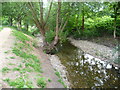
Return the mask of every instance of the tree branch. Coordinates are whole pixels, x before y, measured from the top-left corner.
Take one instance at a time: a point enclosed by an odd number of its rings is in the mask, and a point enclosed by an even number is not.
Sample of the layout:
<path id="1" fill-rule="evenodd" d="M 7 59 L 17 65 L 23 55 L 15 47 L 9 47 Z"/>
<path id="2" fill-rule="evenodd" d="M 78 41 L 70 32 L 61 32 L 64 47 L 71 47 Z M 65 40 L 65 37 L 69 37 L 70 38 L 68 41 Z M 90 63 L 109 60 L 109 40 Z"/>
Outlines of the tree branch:
<path id="1" fill-rule="evenodd" d="M 54 0 L 52 0 L 50 5 L 49 9 L 46 20 L 44 24 L 44 27 L 47 23 L 48 19 L 50 15 L 50 13 L 52 6 L 52 1 Z"/>

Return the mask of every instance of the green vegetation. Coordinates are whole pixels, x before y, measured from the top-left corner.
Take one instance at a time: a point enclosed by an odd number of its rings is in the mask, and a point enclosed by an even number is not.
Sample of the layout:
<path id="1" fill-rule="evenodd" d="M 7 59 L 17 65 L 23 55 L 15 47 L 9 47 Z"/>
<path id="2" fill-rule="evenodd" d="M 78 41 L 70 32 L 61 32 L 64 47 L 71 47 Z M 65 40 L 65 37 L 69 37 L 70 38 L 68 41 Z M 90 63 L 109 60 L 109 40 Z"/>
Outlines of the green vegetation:
<path id="1" fill-rule="evenodd" d="M 0 25 L 0 32 L 3 28 L 2 25 L 1 27 Z"/>
<path id="2" fill-rule="evenodd" d="M 26 53 L 28 49 L 29 50 L 31 51 L 33 48 L 29 45 L 31 44 L 27 44 L 25 43 L 29 41 L 30 43 L 30 39 L 21 32 L 17 31 L 14 30 L 13 33 L 13 35 L 17 36 L 16 37 L 20 42 L 19 44 L 18 41 L 15 45 L 17 46 L 13 48 L 12 52 L 16 55 L 24 59 L 25 61 L 25 66 L 27 67 L 31 67 L 37 72 L 42 72 L 40 65 L 40 60 L 37 58 L 38 57 L 30 53 Z M 23 69 L 28 71 L 31 72 L 31 70 L 27 68 L 28 69 Z M 26 48 L 27 48 L 25 52 L 24 49 Z"/>
<path id="3" fill-rule="evenodd" d="M 7 78 L 2 81 L 8 82 L 11 80 L 8 78 Z"/>
<path id="4" fill-rule="evenodd" d="M 63 81 L 61 75 L 60 77 L 60 73 L 56 71 L 55 73 L 59 78 L 58 82 L 60 82 L 66 89 L 67 87 Z"/>
<path id="5" fill-rule="evenodd" d="M 26 43 L 26 41 L 30 41 L 30 40 L 27 36 L 23 35 L 25 34 L 19 31 L 14 30 L 13 33 L 14 37 L 15 35 L 18 40 L 24 42 L 22 43 Z"/>
<path id="6" fill-rule="evenodd" d="M 3 52 L 6 53 L 6 54 L 10 52 L 8 51 Z"/>
<path id="7" fill-rule="evenodd" d="M 15 57 L 10 57 L 10 59 L 15 59 Z"/>
<path id="8" fill-rule="evenodd" d="M 67 39 L 67 37 L 71 36 L 74 38 L 79 39 L 87 39 L 105 36 L 113 36 L 114 38 L 119 37 L 120 37 L 120 16 L 119 12 L 120 8 L 120 2 L 106 2 L 102 1 L 104 2 L 68 2 L 64 3 L 58 2 L 47 3 L 48 7 L 45 7 L 44 10 L 41 10 L 43 6 L 44 8 L 43 2 L 42 2 L 38 4 L 37 2 L 33 3 L 34 2 L 25 3 L 27 2 L 20 2 L 19 5 L 16 3 L 2 3 L 2 22 L 3 26 L 9 25 L 10 26 L 15 28 L 13 29 L 17 29 L 20 31 L 14 31 L 15 35 L 21 42 L 29 41 L 31 40 L 21 32 L 23 32 L 29 35 L 35 35 L 40 33 L 45 39 L 44 38 L 44 42 L 46 42 L 46 46 L 50 46 L 48 48 L 53 48 L 58 42 L 62 43 L 66 41 Z M 33 41 L 33 46 L 37 46 L 36 45 Z M 35 14 L 31 13 L 33 12 L 37 12 Z M 11 8 L 11 10 L 8 9 Z M 38 17 L 39 15 L 40 17 L 40 18 Z M 27 45 L 28 42 L 26 42 Z M 20 47 L 22 45 L 21 43 Z M 50 4 L 50 8 L 49 6 Z"/>
<path id="9" fill-rule="evenodd" d="M 45 37 L 46 35 L 46 41 L 50 43 L 54 40 L 55 32 L 53 30 L 49 30 L 48 32 L 47 30 Z"/>
<path id="10" fill-rule="evenodd" d="M 60 79 L 60 73 L 59 72 L 55 72 L 55 73 Z"/>
<path id="11" fill-rule="evenodd" d="M 15 80 L 11 80 L 8 78 L 3 80 L 6 81 L 10 86 L 14 86 L 16 88 L 33 88 L 32 84 L 33 83 L 29 81 L 25 81 L 22 77 L 18 77 L 20 78 L 16 78 Z"/>
<path id="12" fill-rule="evenodd" d="M 20 71 L 20 68 L 13 68 L 13 71 Z"/>
<path id="13" fill-rule="evenodd" d="M 48 82 L 52 82 L 52 80 L 50 79 L 48 79 Z"/>
<path id="14" fill-rule="evenodd" d="M 10 71 L 11 70 L 7 67 L 3 67 L 5 68 L 2 68 L 2 73 L 6 73 Z"/>
<path id="15" fill-rule="evenodd" d="M 13 63 L 9 63 L 9 65 L 16 65 Z"/>
<path id="16" fill-rule="evenodd" d="M 46 86 L 45 78 L 38 78 L 37 81 L 37 85 L 43 88 L 47 87 Z"/>

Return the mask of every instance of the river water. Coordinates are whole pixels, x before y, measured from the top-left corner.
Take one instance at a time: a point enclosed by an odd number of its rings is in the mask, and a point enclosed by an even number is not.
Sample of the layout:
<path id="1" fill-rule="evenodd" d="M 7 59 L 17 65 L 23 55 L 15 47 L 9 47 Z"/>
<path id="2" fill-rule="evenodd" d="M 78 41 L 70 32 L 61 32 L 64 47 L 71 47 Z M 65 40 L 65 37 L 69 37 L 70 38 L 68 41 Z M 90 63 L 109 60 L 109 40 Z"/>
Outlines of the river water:
<path id="1" fill-rule="evenodd" d="M 59 52 L 55 55 L 59 56 L 61 63 L 65 66 L 68 73 L 67 72 L 67 77 L 70 83 L 70 87 L 75 88 L 99 88 L 97 87 L 104 88 L 116 88 L 120 87 L 120 81 L 119 83 L 120 77 L 120 72 L 119 68 L 115 67 L 114 67 L 106 62 L 102 61 L 99 59 L 95 58 L 92 56 L 88 54 L 83 53 L 83 51 L 74 46 L 68 41 L 65 43 L 60 45 L 59 48 L 60 49 Z"/>

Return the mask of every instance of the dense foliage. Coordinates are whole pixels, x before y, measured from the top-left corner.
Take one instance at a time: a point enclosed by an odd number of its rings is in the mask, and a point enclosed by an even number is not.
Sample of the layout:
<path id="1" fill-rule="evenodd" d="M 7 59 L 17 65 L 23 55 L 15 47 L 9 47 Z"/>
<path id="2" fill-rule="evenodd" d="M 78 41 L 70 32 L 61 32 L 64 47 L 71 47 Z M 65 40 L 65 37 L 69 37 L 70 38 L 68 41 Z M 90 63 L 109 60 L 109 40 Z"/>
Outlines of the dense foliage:
<path id="1" fill-rule="evenodd" d="M 66 22 L 63 22 L 67 20 L 68 20 L 67 24 L 64 30 L 60 31 L 59 32 L 59 40 L 62 42 L 64 42 L 68 36 L 72 36 L 75 38 L 83 38 L 98 37 L 107 35 L 109 36 L 113 36 L 114 31 L 116 31 L 115 33 L 118 38 L 120 35 L 120 6 L 119 8 L 120 4 L 119 2 L 102 2 L 104 3 L 98 2 L 63 2 L 62 4 L 61 2 L 60 20 L 61 24 Z M 2 3 L 2 25 L 9 25 L 18 28 L 18 30 L 20 30 L 26 32 L 26 33 L 29 32 L 34 35 L 40 32 L 38 28 L 36 28 L 34 21 L 31 15 L 30 9 L 27 4 L 29 3 L 25 2 L 17 3 L 15 2 L 6 2 Z M 53 39 L 54 41 L 56 24 L 57 6 L 57 2 L 53 2 L 53 4 L 51 8 L 50 15 L 47 21 L 47 25 L 45 27 L 46 32 L 45 36 L 46 38 L 45 40 L 50 43 Z M 40 16 L 39 9 L 40 11 L 39 5 L 38 3 L 33 3 L 34 5 L 36 17 L 38 17 Z M 48 12 L 50 3 L 45 3 L 44 6 L 44 18 L 47 17 Z"/>

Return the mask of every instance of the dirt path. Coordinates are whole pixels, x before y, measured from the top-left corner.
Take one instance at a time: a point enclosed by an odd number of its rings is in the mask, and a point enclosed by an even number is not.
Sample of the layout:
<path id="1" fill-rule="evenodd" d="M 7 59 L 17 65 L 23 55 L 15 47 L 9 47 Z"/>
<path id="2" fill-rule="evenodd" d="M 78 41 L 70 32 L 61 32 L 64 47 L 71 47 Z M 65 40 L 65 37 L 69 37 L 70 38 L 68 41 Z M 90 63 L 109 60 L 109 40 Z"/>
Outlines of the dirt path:
<path id="1" fill-rule="evenodd" d="M 2 69 L 3 67 L 7 67 L 7 65 L 9 62 L 10 59 L 8 59 L 9 57 L 14 56 L 12 54 L 11 55 L 9 51 L 10 51 L 12 46 L 13 46 L 14 43 L 14 37 L 11 35 L 11 31 L 13 31 L 10 28 L 5 28 L 0 32 L 0 69 Z M 1 86 L 3 85 L 3 86 L 7 86 L 2 81 L 3 78 L 2 78 L 2 73 L 0 74 L 0 84 L 1 84 Z M 7 52 L 9 52 L 9 54 L 6 54 Z M 5 53 L 6 52 L 6 53 Z"/>
<path id="2" fill-rule="evenodd" d="M 13 68 L 15 68 L 19 66 L 20 64 L 23 65 L 22 60 L 21 58 L 12 53 L 12 48 L 14 45 L 16 39 L 12 34 L 11 36 L 11 31 L 13 31 L 9 28 L 4 28 L 0 33 L 0 68 L 2 72 L 2 69 L 7 67 L 8 69 L 9 67 L 10 71 L 6 73 L 2 73 L 0 72 L 0 90 L 1 90 L 1 88 L 10 88 L 10 87 L 7 83 L 2 80 L 4 80 L 8 78 L 11 80 L 13 80 L 19 77 L 21 77 L 21 75 L 19 71 L 13 71 Z M 55 72 L 51 64 L 49 59 L 49 55 L 45 54 L 42 50 L 42 48 L 37 49 L 36 47 L 34 51 L 35 52 L 35 56 L 36 54 L 40 59 L 41 65 L 43 72 L 41 75 L 46 78 L 46 80 L 50 79 L 52 81 L 50 82 L 47 81 L 47 86 L 45 87 L 50 88 L 64 88 L 64 86 L 60 83 L 58 82 L 59 78 L 55 75 Z M 36 84 L 36 78 L 35 80 L 37 73 L 33 72 L 29 73 L 26 74 L 29 74 L 29 81 L 30 79 L 32 83 L 33 82 L 34 87 L 38 88 L 38 86 Z M 13 57 L 15 58 L 10 58 Z"/>

